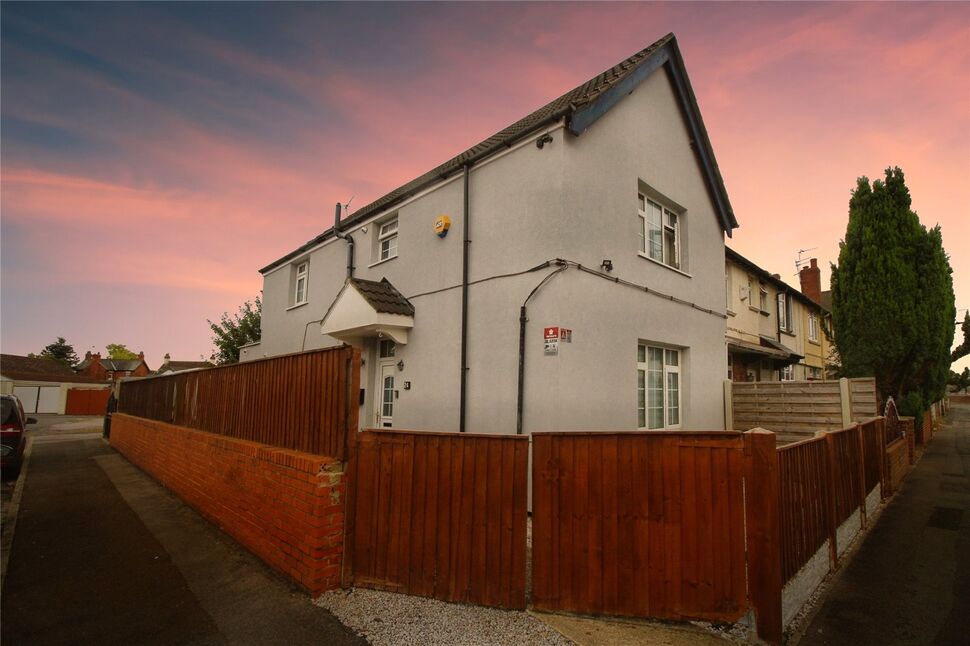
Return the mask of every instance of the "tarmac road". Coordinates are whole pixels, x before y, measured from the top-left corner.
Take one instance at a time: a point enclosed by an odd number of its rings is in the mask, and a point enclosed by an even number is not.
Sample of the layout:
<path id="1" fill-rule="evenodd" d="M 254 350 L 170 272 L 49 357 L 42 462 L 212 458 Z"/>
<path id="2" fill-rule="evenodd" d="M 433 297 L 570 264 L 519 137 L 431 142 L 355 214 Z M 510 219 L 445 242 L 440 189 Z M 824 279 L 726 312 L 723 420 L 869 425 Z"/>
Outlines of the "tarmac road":
<path id="1" fill-rule="evenodd" d="M 310 599 L 124 459 L 96 434 L 65 433 L 56 438 L 36 438 L 28 466 L 3 589 L 0 640 L 6 644 L 351 644 L 365 643 L 323 609 L 312 605 Z"/>
<path id="2" fill-rule="evenodd" d="M 954 404 L 941 432 L 934 436 L 920 461 L 883 513 L 854 558 L 834 581 L 822 606 L 805 632 L 800 645 L 815 645 L 922 644 L 963 646 L 970 644 L 970 404 Z"/>

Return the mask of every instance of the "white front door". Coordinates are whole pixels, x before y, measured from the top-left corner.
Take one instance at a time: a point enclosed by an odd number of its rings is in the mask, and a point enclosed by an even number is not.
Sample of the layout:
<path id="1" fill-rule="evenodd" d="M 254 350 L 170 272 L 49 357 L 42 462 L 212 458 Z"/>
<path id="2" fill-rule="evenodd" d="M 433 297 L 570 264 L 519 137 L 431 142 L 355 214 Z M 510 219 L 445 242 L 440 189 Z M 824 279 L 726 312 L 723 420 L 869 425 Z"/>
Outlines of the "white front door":
<path id="1" fill-rule="evenodd" d="M 392 364 L 382 364 L 380 368 L 379 397 L 378 426 L 388 428 L 393 426 L 393 413 L 395 389 L 395 375 L 396 367 Z"/>

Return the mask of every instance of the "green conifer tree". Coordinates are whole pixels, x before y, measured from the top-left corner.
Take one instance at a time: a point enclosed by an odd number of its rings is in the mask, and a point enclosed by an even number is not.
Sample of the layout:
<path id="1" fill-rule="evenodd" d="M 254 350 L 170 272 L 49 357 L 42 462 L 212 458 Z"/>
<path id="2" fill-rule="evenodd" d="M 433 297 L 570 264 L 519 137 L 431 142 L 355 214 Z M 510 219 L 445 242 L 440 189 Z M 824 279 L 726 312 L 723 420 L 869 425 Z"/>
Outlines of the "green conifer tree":
<path id="1" fill-rule="evenodd" d="M 892 395 L 905 413 L 916 414 L 942 394 L 948 374 L 955 313 L 951 272 L 939 228 L 927 231 L 911 208 L 911 199 L 901 168 L 886 169 L 885 181 L 869 182 L 868 178 L 860 177 L 849 204 L 849 219 L 845 239 L 841 242 L 838 266 L 832 265 L 832 286 L 833 340 L 842 362 L 841 374 L 848 377 L 874 376 L 882 399 Z"/>

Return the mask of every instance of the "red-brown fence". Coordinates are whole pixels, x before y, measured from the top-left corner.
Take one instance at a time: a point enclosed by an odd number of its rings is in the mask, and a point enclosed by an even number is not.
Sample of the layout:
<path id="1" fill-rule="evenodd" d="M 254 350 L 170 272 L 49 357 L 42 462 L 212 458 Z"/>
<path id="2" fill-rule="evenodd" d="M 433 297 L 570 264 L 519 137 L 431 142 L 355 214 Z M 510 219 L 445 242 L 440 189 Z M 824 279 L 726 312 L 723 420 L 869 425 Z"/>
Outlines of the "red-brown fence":
<path id="1" fill-rule="evenodd" d="M 70 415 L 104 415 L 106 412 L 107 402 L 110 395 L 110 389 L 78 389 L 72 388 L 67 390 L 67 396 L 65 408 L 65 414 Z"/>
<path id="2" fill-rule="evenodd" d="M 859 424 L 862 439 L 865 492 L 870 492 L 883 481 L 885 469 L 886 444 L 885 429 L 885 418 L 878 417 Z"/>
<path id="3" fill-rule="evenodd" d="M 453 601 L 517 609 L 525 608 L 528 438 L 521 436 L 495 436 L 468 434 L 389 431 L 360 432 L 351 461 L 344 583 Z"/>
<path id="4" fill-rule="evenodd" d="M 743 476 L 743 442 L 741 433 L 538 433 L 533 435 L 533 604 L 538 609 L 614 615 L 734 621 L 746 612 Z"/>
<path id="5" fill-rule="evenodd" d="M 884 496 L 888 495 L 889 485 L 885 480 L 886 462 L 885 429 L 884 420 L 881 416 L 839 431 L 822 433 L 811 439 L 779 448 L 781 549 L 783 580 L 790 580 L 829 539 L 830 560 L 835 564 L 838 554 L 837 533 L 838 527 L 858 511 L 864 519 L 867 494 L 880 484 L 884 487 Z"/>
<path id="6" fill-rule="evenodd" d="M 862 449 L 857 427 L 853 426 L 839 431 L 826 433 L 825 438 L 829 446 L 829 462 L 836 521 L 839 525 L 847 520 L 865 498 L 863 490 L 864 484 Z"/>
<path id="7" fill-rule="evenodd" d="M 228 436 L 340 459 L 345 459 L 348 431 L 357 429 L 360 354 L 358 350 L 345 346 L 208 369 L 122 382 L 118 411 L 132 415 Z"/>
<path id="8" fill-rule="evenodd" d="M 815 438 L 778 448 L 780 483 L 779 493 L 780 499 L 781 551 L 783 580 L 787 581 L 799 571 L 825 543 L 833 529 L 830 517 L 830 499 L 831 493 L 827 443 L 822 435 Z"/>

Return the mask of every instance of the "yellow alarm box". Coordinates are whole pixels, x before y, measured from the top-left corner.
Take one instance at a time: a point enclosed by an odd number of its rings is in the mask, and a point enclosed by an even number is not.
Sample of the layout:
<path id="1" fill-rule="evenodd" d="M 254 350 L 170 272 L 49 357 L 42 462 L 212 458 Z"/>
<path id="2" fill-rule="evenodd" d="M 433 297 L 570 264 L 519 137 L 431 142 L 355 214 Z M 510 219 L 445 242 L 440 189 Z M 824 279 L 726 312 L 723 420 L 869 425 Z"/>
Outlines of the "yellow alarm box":
<path id="1" fill-rule="evenodd" d="M 434 221 L 434 228 L 435 232 L 439 237 L 443 238 L 446 236 L 451 224 L 449 216 L 445 215 L 441 215 Z"/>

